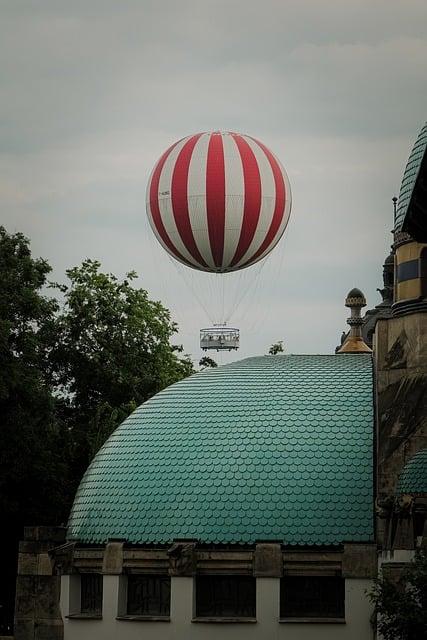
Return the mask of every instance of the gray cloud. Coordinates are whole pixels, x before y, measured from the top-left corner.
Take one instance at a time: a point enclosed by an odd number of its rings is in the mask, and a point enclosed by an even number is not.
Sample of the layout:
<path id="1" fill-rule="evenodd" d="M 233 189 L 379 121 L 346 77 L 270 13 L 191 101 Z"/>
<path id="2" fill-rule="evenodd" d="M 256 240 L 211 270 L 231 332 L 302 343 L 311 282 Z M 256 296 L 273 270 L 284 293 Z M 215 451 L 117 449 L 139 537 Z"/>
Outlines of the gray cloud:
<path id="1" fill-rule="evenodd" d="M 264 2 L 183 0 L 172 2 L 90 0 L 26 2 L 3 3 L 0 31 L 0 187 L 1 219 L 10 230 L 21 230 L 31 237 L 35 253 L 46 256 L 55 268 L 55 278 L 87 256 L 98 257 L 110 271 L 121 273 L 134 268 L 142 274 L 142 284 L 171 307 L 180 323 L 183 343 L 197 358 L 197 328 L 207 320 L 152 237 L 144 219 L 145 188 L 149 171 L 161 153 L 174 140 L 195 131 L 220 128 L 239 130 L 258 136 L 278 154 L 289 172 L 294 196 L 293 216 L 286 236 L 264 270 L 262 285 L 239 311 L 244 345 L 240 355 L 262 352 L 276 339 L 283 338 L 291 351 L 329 351 L 334 347 L 346 316 L 342 298 L 354 284 L 364 289 L 372 306 L 379 300 L 375 290 L 381 279 L 381 263 L 391 241 L 391 196 L 397 192 L 406 159 L 417 131 L 426 118 L 427 87 L 425 81 L 427 4 L 422 0 L 357 0 L 349 4 L 338 0 L 268 0 Z"/>

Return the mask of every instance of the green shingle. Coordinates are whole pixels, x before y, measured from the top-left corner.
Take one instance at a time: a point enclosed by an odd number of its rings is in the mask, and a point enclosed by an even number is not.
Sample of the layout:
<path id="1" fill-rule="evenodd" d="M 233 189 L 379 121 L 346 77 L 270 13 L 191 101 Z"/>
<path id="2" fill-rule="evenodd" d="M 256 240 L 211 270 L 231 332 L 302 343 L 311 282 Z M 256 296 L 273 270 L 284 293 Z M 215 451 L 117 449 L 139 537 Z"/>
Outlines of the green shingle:
<path id="1" fill-rule="evenodd" d="M 115 431 L 95 457 L 79 487 L 69 520 L 68 539 L 89 543 L 103 543 L 109 538 L 123 538 L 133 543 L 168 543 L 177 538 L 192 538 L 207 543 L 253 543 L 258 540 L 279 540 L 292 545 L 326 545 L 349 541 L 373 541 L 373 396 L 372 360 L 370 355 L 346 354 L 326 356 L 295 355 L 255 357 L 196 374 L 162 391 L 140 407 Z"/>
<path id="2" fill-rule="evenodd" d="M 427 149 L 427 121 L 420 132 L 409 157 L 402 180 L 395 220 L 395 232 L 401 231 L 408 209 L 417 179 L 423 158 Z"/>
<path id="3" fill-rule="evenodd" d="M 427 494 L 427 448 L 418 452 L 405 466 L 400 475 L 396 490 L 396 494 Z"/>

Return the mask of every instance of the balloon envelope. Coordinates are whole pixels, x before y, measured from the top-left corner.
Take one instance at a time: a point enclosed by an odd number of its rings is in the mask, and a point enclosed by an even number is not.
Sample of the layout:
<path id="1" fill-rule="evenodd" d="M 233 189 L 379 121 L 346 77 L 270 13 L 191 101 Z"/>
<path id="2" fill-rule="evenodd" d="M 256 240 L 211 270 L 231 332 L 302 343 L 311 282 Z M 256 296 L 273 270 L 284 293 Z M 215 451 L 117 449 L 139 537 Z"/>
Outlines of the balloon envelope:
<path id="1" fill-rule="evenodd" d="M 162 156 L 153 169 L 147 188 L 146 206 L 149 222 L 157 238 L 166 251 L 180 262 L 198 270 L 220 273 L 235 271 L 251 265 L 265 257 L 276 245 L 285 231 L 291 210 L 291 192 L 288 177 L 280 162 L 265 145 L 249 136 L 230 132 L 211 132 L 189 136 L 175 143 Z"/>

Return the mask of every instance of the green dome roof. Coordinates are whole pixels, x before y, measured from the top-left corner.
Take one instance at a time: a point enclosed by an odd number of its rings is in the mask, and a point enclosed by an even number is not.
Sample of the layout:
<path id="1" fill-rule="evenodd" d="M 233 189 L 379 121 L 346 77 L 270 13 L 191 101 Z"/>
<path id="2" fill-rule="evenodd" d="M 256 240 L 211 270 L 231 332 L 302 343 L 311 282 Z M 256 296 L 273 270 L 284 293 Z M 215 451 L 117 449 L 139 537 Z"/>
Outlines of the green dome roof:
<path id="1" fill-rule="evenodd" d="M 427 121 L 422 128 L 412 150 L 408 160 L 402 180 L 395 219 L 395 225 L 394 232 L 401 232 L 412 200 L 419 175 L 427 149 Z"/>
<path id="2" fill-rule="evenodd" d="M 373 541 L 373 397 L 372 360 L 369 355 L 350 354 L 345 357 L 297 355 L 256 357 L 198 373 L 169 387 L 138 408 L 112 435 L 94 458 L 79 487 L 69 520 L 68 539 L 89 543 L 102 543 L 111 538 L 125 539 L 132 543 L 168 543 L 177 538 L 191 538 L 206 543 L 253 543 L 259 540 L 279 540 L 292 545 L 337 544 L 343 541 Z"/>
<path id="3" fill-rule="evenodd" d="M 409 494 L 413 495 L 418 494 L 427 494 L 427 448 L 418 452 L 405 466 L 401 472 L 396 490 L 396 494 Z"/>

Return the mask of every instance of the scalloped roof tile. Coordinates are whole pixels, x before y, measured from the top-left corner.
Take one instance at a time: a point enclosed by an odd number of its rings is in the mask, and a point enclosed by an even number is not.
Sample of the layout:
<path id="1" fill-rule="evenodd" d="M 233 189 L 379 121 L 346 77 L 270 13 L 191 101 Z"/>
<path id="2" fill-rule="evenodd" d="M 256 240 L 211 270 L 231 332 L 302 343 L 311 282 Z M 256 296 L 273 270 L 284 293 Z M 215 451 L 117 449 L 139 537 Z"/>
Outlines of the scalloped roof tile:
<path id="1" fill-rule="evenodd" d="M 292 545 L 329 545 L 349 541 L 373 541 L 373 385 L 372 360 L 369 354 L 322 355 L 301 355 L 256 357 L 198 373 L 169 387 L 138 408 L 110 437 L 95 457 L 81 481 L 69 519 L 68 538 L 85 543 L 104 543 L 110 538 L 123 538 L 132 543 L 168 543 L 177 538 L 193 538 L 205 543 L 228 543 L 251 544 L 259 540 L 279 540 Z"/>
<path id="2" fill-rule="evenodd" d="M 427 121 L 422 128 L 414 145 L 407 163 L 402 180 L 395 219 L 395 232 L 401 231 L 411 200 L 414 189 L 424 156 L 427 150 Z"/>
<path id="3" fill-rule="evenodd" d="M 427 448 L 418 452 L 405 466 L 400 474 L 396 490 L 396 495 L 403 494 L 427 494 Z"/>

